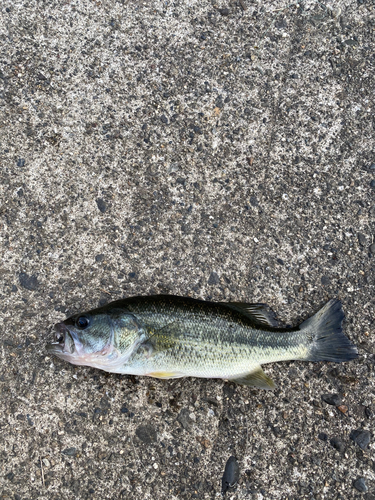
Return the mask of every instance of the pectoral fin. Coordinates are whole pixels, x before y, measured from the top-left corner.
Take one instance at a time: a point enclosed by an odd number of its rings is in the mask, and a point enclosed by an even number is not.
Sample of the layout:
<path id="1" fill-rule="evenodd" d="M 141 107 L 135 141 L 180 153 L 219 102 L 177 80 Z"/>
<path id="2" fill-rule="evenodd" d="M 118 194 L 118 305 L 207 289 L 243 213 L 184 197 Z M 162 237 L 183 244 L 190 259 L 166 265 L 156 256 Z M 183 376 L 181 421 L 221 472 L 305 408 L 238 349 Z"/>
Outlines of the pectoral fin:
<path id="1" fill-rule="evenodd" d="M 275 385 L 271 378 L 270 378 L 265 374 L 260 366 L 256 370 L 248 374 L 234 379 L 230 379 L 231 381 L 241 385 L 252 386 L 268 390 L 274 389 Z"/>

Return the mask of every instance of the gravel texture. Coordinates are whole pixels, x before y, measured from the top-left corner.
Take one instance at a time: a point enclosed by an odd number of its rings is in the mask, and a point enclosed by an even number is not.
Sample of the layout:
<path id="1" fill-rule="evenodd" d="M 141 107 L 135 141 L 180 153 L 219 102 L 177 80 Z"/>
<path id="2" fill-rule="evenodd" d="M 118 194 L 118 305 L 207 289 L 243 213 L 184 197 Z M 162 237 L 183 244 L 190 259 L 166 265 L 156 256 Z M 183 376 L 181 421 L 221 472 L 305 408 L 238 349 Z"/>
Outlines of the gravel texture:
<path id="1" fill-rule="evenodd" d="M 0 499 L 208 499 L 221 498 L 222 479 L 229 456 L 237 457 L 239 480 L 225 495 L 231 499 L 374 499 L 375 313 L 375 102 L 375 6 L 373 0 L 306 1 L 298 4 L 280 0 L 203 1 L 3 0 L 0 6 L 0 212 L 1 281 L 0 344 Z M 286 324 L 297 324 L 318 310 L 331 297 L 340 297 L 346 315 L 345 332 L 359 347 L 359 359 L 345 364 L 289 362 L 264 367 L 278 386 L 272 393 L 218 381 L 195 379 L 167 381 L 115 375 L 71 365 L 47 356 L 44 345 L 53 338 L 52 325 L 71 314 L 127 295 L 169 293 L 208 299 L 267 302 Z"/>

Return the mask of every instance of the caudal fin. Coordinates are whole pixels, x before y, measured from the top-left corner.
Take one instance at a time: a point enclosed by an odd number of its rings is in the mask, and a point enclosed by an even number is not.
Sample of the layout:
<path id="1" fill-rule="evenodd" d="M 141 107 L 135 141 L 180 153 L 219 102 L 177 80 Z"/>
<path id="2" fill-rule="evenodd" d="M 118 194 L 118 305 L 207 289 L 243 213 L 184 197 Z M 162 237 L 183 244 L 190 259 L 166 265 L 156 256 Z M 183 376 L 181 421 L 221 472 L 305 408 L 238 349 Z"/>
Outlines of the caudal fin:
<path id="1" fill-rule="evenodd" d="M 358 356 L 357 347 L 342 333 L 342 323 L 344 319 L 344 315 L 340 300 L 332 299 L 319 311 L 300 325 L 300 330 L 306 331 L 306 335 L 311 341 L 311 346 L 308 354 L 305 360 L 310 361 L 326 361 L 341 362 L 353 359 Z"/>

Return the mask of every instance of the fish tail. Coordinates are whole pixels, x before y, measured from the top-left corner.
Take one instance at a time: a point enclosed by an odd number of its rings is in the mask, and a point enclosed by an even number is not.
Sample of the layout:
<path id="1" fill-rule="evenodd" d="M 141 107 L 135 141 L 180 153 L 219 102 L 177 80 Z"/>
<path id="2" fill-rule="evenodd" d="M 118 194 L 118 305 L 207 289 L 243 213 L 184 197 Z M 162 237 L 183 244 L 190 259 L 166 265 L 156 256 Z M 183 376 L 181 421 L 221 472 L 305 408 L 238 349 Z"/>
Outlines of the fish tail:
<path id="1" fill-rule="evenodd" d="M 332 299 L 324 305 L 322 309 L 313 316 L 305 321 L 300 326 L 300 330 L 306 332 L 307 338 L 311 341 L 308 353 L 305 360 L 310 361 L 323 361 L 342 362 L 357 358 L 358 354 L 356 346 L 342 333 L 342 323 L 344 319 L 344 315 L 340 300 Z"/>

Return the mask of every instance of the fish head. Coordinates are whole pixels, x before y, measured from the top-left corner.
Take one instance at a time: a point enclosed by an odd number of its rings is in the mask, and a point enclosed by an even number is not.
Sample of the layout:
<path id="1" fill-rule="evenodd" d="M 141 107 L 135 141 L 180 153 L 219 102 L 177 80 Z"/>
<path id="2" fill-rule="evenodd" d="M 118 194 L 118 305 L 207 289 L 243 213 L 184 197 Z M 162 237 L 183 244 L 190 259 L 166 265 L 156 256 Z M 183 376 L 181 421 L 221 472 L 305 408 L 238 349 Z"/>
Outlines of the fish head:
<path id="1" fill-rule="evenodd" d="M 127 314 L 122 311 L 102 311 L 100 309 L 75 315 L 55 325 L 56 341 L 47 346 L 47 351 L 72 364 L 89 366 L 113 372 L 120 366 L 125 363 L 140 342 L 140 336 L 142 329 L 136 318 L 131 313 Z"/>

